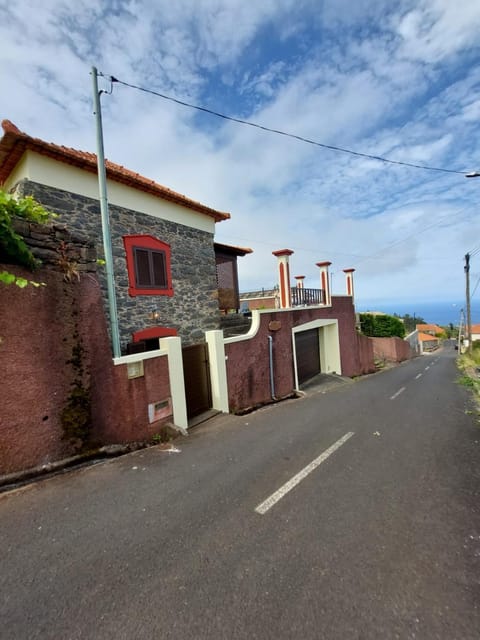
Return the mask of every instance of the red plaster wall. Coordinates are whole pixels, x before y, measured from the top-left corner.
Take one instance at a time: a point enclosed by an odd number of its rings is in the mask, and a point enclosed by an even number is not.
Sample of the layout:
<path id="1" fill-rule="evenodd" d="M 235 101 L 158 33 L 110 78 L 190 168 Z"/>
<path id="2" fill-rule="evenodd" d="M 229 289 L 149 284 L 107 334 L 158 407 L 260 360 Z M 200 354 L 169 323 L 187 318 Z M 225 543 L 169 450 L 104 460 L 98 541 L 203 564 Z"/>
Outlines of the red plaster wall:
<path id="1" fill-rule="evenodd" d="M 369 338 L 372 341 L 375 358 L 384 359 L 391 362 L 401 362 L 411 358 L 416 355 L 409 345 L 409 343 L 397 337 L 385 338 L 376 338 Z"/>
<path id="2" fill-rule="evenodd" d="M 292 334 L 292 328 L 317 319 L 337 319 L 339 328 L 340 350 L 342 374 L 351 377 L 374 370 L 373 355 L 372 349 L 359 339 L 355 326 L 355 312 L 351 297 L 345 296 L 334 296 L 332 300 L 332 308 L 298 308 L 290 311 L 262 313 L 260 328 L 255 338 L 225 345 L 227 360 L 227 372 L 230 408 L 235 411 L 271 401 L 268 342 L 268 336 L 271 335 L 273 340 L 273 357 L 275 392 L 276 397 L 286 396 L 294 390 L 294 376 Z M 269 331 L 269 323 L 274 320 L 279 321 L 281 326 L 278 331 Z"/>
<path id="3" fill-rule="evenodd" d="M 61 412 L 67 401 L 75 375 L 71 362 L 72 348 L 77 341 L 75 337 L 76 326 L 83 343 L 84 387 L 91 387 L 92 415 L 92 441 L 96 444 L 121 443 L 149 438 L 167 419 L 148 425 L 148 403 L 167 399 L 170 394 L 167 357 L 161 357 L 144 361 L 144 377 L 128 381 L 125 365 L 114 367 L 98 281 L 93 275 L 83 275 L 79 282 L 65 283 L 61 274 L 49 268 L 35 273 L 35 280 L 45 282 L 47 286 L 36 288 L 30 286 L 22 290 L 15 286 L 0 285 L 0 364 L 2 375 L 0 390 L 0 474 L 10 473 L 56 460 L 74 453 L 72 447 L 62 440 Z M 33 274 L 9 264 L 6 269 L 27 278 Z"/>
<path id="4" fill-rule="evenodd" d="M 250 310 L 265 309 L 271 308 L 274 309 L 275 307 L 275 297 L 266 297 L 265 298 L 248 300 L 248 307 Z"/>
<path id="5" fill-rule="evenodd" d="M 375 372 L 376 369 L 374 361 L 375 360 L 373 344 L 372 340 L 368 337 L 361 334 L 357 333 L 357 341 L 360 366 L 359 374 L 363 375 L 366 374 Z"/>

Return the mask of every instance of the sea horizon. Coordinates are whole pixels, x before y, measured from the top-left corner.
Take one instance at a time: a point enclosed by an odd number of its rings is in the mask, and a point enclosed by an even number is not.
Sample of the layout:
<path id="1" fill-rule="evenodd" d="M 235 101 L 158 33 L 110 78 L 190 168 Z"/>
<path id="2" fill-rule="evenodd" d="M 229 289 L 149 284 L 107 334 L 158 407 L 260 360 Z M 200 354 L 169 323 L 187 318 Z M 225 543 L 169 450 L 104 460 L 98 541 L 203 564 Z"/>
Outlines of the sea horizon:
<path id="1" fill-rule="evenodd" d="M 423 318 L 427 323 L 445 326 L 452 324 L 457 327 L 460 323 L 461 311 L 463 309 L 463 322 L 466 322 L 466 306 L 465 301 L 449 302 L 451 301 L 401 301 L 397 302 L 389 300 L 365 301 L 355 301 L 355 305 L 357 313 L 376 312 L 383 312 L 389 315 L 397 314 L 402 317 L 408 314 L 412 317 Z M 472 324 L 480 323 L 480 301 L 471 301 L 471 320 Z"/>

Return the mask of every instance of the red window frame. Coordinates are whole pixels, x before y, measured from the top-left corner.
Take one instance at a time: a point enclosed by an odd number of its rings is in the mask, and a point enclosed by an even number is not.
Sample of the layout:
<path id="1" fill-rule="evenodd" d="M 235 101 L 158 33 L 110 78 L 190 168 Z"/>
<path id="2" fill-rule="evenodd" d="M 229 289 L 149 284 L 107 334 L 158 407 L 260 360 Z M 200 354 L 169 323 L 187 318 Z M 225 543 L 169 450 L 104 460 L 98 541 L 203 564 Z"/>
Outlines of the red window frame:
<path id="1" fill-rule="evenodd" d="M 128 292 L 130 296 L 145 295 L 160 295 L 173 296 L 174 293 L 172 284 L 171 273 L 171 250 L 170 245 L 150 235 L 129 235 L 123 237 L 124 247 L 125 247 L 129 286 Z M 136 275 L 135 249 L 141 249 L 153 252 L 161 252 L 164 256 L 164 260 L 166 280 L 166 287 L 158 287 L 154 286 L 146 288 L 136 284 L 137 280 Z"/>

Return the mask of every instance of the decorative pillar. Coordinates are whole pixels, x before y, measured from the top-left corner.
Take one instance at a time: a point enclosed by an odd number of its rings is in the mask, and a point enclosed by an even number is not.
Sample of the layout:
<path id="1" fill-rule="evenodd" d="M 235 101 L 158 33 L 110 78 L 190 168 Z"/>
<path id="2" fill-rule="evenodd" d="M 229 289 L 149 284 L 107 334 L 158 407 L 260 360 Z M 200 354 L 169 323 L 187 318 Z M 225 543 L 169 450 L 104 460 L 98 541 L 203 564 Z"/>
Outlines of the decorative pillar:
<path id="1" fill-rule="evenodd" d="M 331 293 L 330 288 L 329 267 L 332 263 L 328 261 L 316 263 L 316 264 L 320 269 L 320 288 L 323 290 L 324 294 L 323 306 L 331 306 Z"/>
<path id="2" fill-rule="evenodd" d="M 353 272 L 356 270 L 352 268 L 348 269 L 343 270 L 345 274 L 346 278 L 346 292 L 347 296 L 351 296 L 353 299 L 354 295 L 354 289 Z"/>
<path id="3" fill-rule="evenodd" d="M 276 256 L 278 260 L 279 291 L 280 299 L 280 309 L 291 308 L 291 292 L 290 281 L 289 260 L 289 256 L 294 253 L 292 250 L 286 249 L 276 251 L 272 252 L 274 256 Z"/>
<path id="4" fill-rule="evenodd" d="M 296 285 L 298 289 L 304 289 L 304 282 L 305 276 L 303 275 L 294 276 L 294 277 L 297 281 L 297 285 Z"/>

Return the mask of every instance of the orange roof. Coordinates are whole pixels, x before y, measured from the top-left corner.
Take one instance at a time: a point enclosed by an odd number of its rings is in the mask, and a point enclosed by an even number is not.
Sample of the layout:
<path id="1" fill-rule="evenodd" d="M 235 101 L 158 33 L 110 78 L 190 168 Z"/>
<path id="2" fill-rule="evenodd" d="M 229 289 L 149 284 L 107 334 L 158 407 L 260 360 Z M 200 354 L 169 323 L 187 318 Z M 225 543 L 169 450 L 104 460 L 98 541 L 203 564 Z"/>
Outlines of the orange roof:
<path id="1" fill-rule="evenodd" d="M 25 152 L 29 150 L 92 173 L 97 173 L 97 158 L 95 154 L 74 149 L 46 142 L 37 138 L 33 138 L 22 132 L 10 120 L 2 120 L 2 127 L 5 133 L 0 140 L 0 185 L 4 184 L 6 180 Z M 213 209 L 189 198 L 108 160 L 105 160 L 106 172 L 109 179 L 185 207 L 214 218 L 216 222 L 229 219 L 231 214 Z"/>
<path id="2" fill-rule="evenodd" d="M 429 334 L 419 332 L 418 335 L 418 337 L 419 341 L 423 342 L 432 341 L 438 341 L 438 338 Z"/>
<path id="3" fill-rule="evenodd" d="M 419 331 L 432 331 L 436 333 L 443 333 L 444 330 L 442 328 L 435 324 L 417 324 L 415 328 Z"/>
<path id="4" fill-rule="evenodd" d="M 480 324 L 472 324 L 471 327 L 471 333 L 474 334 L 480 334 Z"/>

